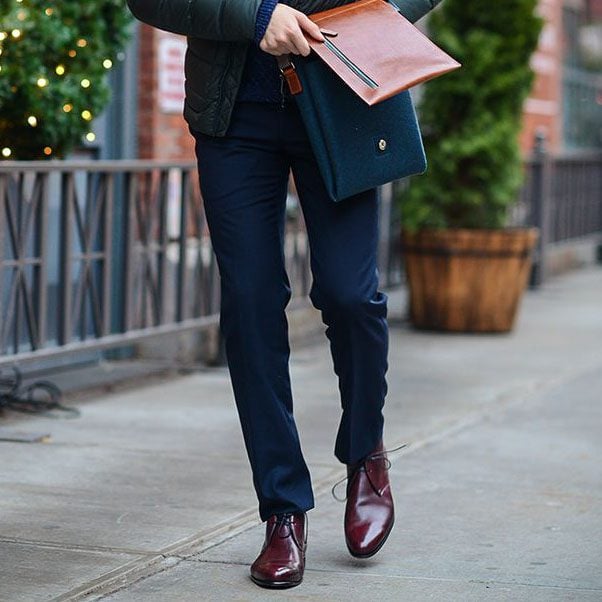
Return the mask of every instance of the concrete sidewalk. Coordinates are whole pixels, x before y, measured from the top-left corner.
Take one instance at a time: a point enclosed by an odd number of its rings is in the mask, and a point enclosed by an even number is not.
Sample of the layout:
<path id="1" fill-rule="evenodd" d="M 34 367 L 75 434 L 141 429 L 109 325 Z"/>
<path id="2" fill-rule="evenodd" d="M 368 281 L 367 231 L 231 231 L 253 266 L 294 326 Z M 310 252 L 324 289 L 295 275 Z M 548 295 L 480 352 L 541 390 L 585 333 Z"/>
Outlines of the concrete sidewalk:
<path id="1" fill-rule="evenodd" d="M 411 445 L 393 456 L 392 478 L 397 505 L 397 524 L 386 547 L 373 559 L 360 562 L 347 555 L 342 534 L 343 505 L 333 500 L 328 489 L 344 472 L 331 455 L 339 412 L 337 386 L 325 337 L 309 347 L 294 349 L 291 368 L 299 429 L 316 488 L 317 506 L 309 515 L 310 537 L 305 581 L 299 588 L 276 593 L 258 588 L 248 580 L 248 567 L 264 539 L 226 369 L 215 369 L 84 402 L 81 418 L 73 420 L 23 419 L 17 426 L 23 430 L 51 430 L 52 438 L 48 444 L 0 443 L 0 600 L 8 602 L 51 600 L 171 601 L 300 599 L 305 600 L 526 600 L 531 601 L 602 600 L 602 269 L 592 268 L 555 279 L 539 291 L 527 293 L 515 333 L 492 336 L 445 335 L 415 332 L 392 319 L 386 437 L 388 448 L 407 441 Z M 402 299 L 392 295 L 391 314 L 398 313 Z"/>

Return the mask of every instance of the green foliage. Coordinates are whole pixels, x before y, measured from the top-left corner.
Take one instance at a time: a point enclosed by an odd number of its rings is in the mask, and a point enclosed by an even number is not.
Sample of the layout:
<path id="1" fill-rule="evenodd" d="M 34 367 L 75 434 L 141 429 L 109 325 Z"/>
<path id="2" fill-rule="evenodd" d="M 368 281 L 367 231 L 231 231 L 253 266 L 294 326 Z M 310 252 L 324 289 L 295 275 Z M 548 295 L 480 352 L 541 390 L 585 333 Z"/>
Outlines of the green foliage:
<path id="1" fill-rule="evenodd" d="M 62 157 L 77 144 L 90 129 L 90 121 L 100 113 L 109 99 L 107 74 L 129 37 L 130 14 L 125 8 L 123 0 L 90 0 L 55 2 L 48 0 L 0 0 L 0 63 L 0 159 L 27 160 Z"/>
<path id="2" fill-rule="evenodd" d="M 523 171 L 518 141 L 522 118 L 522 105 L 531 88 L 534 76 L 528 62 L 536 47 L 542 21 L 534 12 L 538 0 L 504 0 L 500 2 L 485 0 L 444 0 L 440 8 L 431 14 L 429 28 L 431 39 L 462 64 L 461 68 L 425 84 L 424 94 L 420 107 L 420 117 L 429 167 L 425 175 L 413 179 L 411 186 L 401 197 L 403 226 L 410 230 L 426 227 L 443 228 L 456 227 L 479 228 L 495 228 L 504 226 L 508 207 L 513 204 L 522 181 Z"/>

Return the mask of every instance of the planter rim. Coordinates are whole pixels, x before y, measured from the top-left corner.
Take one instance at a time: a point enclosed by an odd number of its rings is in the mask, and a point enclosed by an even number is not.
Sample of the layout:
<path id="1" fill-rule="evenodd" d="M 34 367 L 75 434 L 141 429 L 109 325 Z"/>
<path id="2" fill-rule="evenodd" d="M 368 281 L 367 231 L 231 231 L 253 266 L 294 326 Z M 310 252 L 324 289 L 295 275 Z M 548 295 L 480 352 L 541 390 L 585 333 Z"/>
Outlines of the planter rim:
<path id="1" fill-rule="evenodd" d="M 498 228 L 470 228 L 460 227 L 438 228 L 430 227 L 413 230 L 409 230 L 402 226 L 402 232 L 412 235 L 427 233 L 437 234 L 442 233 L 503 233 L 522 233 L 531 231 L 535 231 L 539 232 L 539 228 L 535 226 L 510 226 Z"/>

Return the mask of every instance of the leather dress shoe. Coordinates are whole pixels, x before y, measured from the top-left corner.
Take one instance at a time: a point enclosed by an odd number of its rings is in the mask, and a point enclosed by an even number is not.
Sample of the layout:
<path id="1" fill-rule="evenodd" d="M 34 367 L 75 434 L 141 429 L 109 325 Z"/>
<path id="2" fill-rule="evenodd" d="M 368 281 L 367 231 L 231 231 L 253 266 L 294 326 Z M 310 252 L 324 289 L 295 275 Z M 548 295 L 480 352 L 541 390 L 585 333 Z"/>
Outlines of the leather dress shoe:
<path id="1" fill-rule="evenodd" d="M 259 586 L 268 588 L 281 589 L 297 586 L 302 582 L 305 563 L 305 555 L 307 543 L 307 519 L 305 513 L 288 513 L 272 516 L 267 520 L 265 540 L 260 554 L 251 566 L 251 579 Z"/>
<path id="2" fill-rule="evenodd" d="M 351 555 L 357 558 L 368 558 L 374 555 L 381 549 L 388 537 L 393 527 L 394 521 L 394 506 L 388 474 L 390 464 L 381 440 L 371 454 L 358 463 L 351 465 L 347 465 L 347 496 L 344 523 L 346 544 Z"/>

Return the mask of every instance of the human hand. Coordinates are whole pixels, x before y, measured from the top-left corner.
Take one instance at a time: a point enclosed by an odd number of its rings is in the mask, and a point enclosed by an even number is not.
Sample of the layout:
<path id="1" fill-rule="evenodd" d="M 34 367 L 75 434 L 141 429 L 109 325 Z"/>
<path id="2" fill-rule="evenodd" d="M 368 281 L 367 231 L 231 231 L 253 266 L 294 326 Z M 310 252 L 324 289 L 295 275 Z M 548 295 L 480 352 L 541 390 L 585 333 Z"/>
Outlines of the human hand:
<path id="1" fill-rule="evenodd" d="M 264 36 L 260 42 L 260 49 L 275 56 L 291 53 L 306 56 L 310 54 L 310 47 L 304 35 L 305 32 L 318 41 L 324 41 L 323 37 L 318 26 L 303 13 L 283 4 L 277 4 L 273 12 Z"/>

